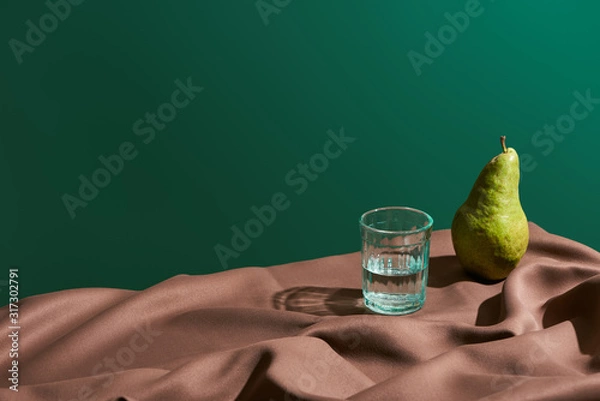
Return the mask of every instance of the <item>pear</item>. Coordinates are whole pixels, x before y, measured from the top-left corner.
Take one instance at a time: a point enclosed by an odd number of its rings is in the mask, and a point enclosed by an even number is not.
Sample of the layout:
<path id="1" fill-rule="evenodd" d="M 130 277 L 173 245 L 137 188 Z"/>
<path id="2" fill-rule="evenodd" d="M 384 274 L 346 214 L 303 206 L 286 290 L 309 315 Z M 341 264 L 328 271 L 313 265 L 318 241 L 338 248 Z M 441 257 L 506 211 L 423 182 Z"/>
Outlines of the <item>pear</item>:
<path id="1" fill-rule="evenodd" d="M 502 136 L 501 143 L 503 151 L 484 167 L 476 181 L 467 200 L 457 211 L 452 222 L 451 233 L 454 248 L 460 263 L 466 271 L 487 280 L 500 280 L 505 278 L 517 265 L 526 251 L 529 240 L 529 231 L 527 219 L 520 202 L 519 193 L 520 167 L 518 154 L 514 149 L 506 147 L 506 137 Z"/>

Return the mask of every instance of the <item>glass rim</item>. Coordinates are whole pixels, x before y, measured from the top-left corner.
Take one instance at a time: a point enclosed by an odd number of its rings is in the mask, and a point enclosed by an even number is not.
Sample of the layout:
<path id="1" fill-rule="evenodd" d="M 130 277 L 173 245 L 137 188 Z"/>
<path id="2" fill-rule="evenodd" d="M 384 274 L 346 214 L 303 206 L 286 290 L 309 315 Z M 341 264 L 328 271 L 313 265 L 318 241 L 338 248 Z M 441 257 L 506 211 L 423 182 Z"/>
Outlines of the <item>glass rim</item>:
<path id="1" fill-rule="evenodd" d="M 390 206 L 384 207 L 377 208 L 364 212 L 360 217 L 359 222 L 360 226 L 373 232 L 384 234 L 414 234 L 422 232 L 427 230 L 431 228 L 434 222 L 433 218 L 427 213 L 421 210 L 414 208 L 410 207 L 398 206 Z M 414 230 L 384 230 L 375 228 L 368 225 L 364 222 L 365 217 L 375 213 L 390 210 L 395 210 L 408 211 L 415 212 L 422 215 L 427 219 L 428 223 L 421 227 Z"/>

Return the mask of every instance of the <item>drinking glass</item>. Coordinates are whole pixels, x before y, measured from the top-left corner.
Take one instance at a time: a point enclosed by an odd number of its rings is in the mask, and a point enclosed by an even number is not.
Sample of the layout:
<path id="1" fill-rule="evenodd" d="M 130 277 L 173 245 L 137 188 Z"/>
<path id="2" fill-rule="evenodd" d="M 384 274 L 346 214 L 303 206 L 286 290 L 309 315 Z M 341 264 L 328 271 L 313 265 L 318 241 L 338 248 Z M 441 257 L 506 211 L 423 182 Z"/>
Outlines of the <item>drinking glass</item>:
<path id="1" fill-rule="evenodd" d="M 430 240 L 434 220 L 425 212 L 407 207 L 384 207 L 365 212 L 360 219 L 360 228 L 362 239 L 362 287 L 365 305 L 374 312 L 392 315 L 402 315 L 412 313 L 422 308 L 426 299 L 426 291 L 428 276 Z"/>

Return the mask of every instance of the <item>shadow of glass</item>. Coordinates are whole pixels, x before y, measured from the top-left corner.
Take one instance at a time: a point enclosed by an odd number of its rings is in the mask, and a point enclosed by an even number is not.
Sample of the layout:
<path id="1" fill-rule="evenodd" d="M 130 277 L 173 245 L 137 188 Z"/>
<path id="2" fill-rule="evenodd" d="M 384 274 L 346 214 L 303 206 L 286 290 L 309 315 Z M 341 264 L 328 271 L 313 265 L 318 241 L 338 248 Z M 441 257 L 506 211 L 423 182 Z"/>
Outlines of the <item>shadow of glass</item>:
<path id="1" fill-rule="evenodd" d="M 299 312 L 321 316 L 342 316 L 373 313 L 363 305 L 362 292 L 360 289 L 341 288 L 313 287 L 306 287 L 295 287 L 276 293 L 273 299 L 273 304 L 276 309 Z"/>

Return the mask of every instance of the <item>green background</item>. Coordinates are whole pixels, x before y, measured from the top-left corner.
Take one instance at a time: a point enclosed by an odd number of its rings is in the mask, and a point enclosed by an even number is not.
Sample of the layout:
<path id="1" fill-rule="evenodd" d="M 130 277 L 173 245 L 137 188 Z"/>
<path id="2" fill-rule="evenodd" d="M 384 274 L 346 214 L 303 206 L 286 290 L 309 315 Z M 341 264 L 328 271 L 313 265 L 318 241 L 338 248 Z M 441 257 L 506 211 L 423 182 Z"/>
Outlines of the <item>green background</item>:
<path id="1" fill-rule="evenodd" d="M 600 4 L 596 1 L 481 1 L 483 12 L 417 75 L 407 56 L 409 50 L 424 53 L 426 31 L 435 34 L 448 23 L 443 14 L 465 10 L 465 1 L 416 1 L 296 0 L 275 2 L 281 6 L 264 21 L 253 1 L 87 1 L 72 7 L 70 15 L 19 63 L 8 44 L 11 37 L 24 42 L 29 18 L 36 24 L 49 8 L 41 1 L 3 2 L 0 6 L 1 69 L 0 92 L 0 266 L 19 266 L 21 296 L 79 287 L 99 286 L 143 289 L 178 273 L 201 274 L 223 270 L 214 250 L 215 244 L 230 246 L 232 224 L 240 227 L 253 216 L 249 208 L 266 204 L 277 191 L 288 195 L 291 205 L 227 267 L 264 266 L 359 250 L 358 215 L 371 208 L 387 205 L 410 205 L 427 211 L 435 218 L 435 229 L 449 228 L 453 214 L 466 197 L 482 166 L 500 151 L 499 135 L 508 135 L 508 145 L 535 158 L 536 168 L 522 174 L 521 199 L 529 219 L 547 230 L 600 249 L 597 230 L 599 202 L 598 167 L 600 105 L 546 155 L 532 141 L 535 132 L 569 111 L 575 90 L 600 98 Z M 60 197 L 67 193 L 77 195 L 80 173 L 88 177 L 100 166 L 98 156 L 113 154 L 126 140 L 134 143 L 139 154 L 72 220 Z M 170 99 L 177 79 L 188 79 L 205 89 L 147 146 L 131 129 L 134 122 Z M 329 129 L 338 133 L 343 126 L 345 135 L 356 139 L 300 196 L 284 181 L 287 173 L 323 149 Z"/>

